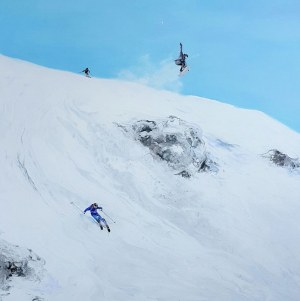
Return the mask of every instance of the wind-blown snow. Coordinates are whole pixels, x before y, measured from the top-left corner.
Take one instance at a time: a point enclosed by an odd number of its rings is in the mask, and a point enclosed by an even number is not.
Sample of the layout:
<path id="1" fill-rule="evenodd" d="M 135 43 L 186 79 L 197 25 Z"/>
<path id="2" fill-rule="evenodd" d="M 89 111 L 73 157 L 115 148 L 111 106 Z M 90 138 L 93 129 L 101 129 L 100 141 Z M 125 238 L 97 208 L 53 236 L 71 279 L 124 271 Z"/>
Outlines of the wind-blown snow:
<path id="1" fill-rule="evenodd" d="M 3 300 L 119 300 L 244 301 L 281 300 L 298 301 L 300 297 L 300 226 L 299 222 L 300 204 L 300 176 L 298 171 L 293 172 L 275 165 L 261 155 L 274 148 L 293 158 L 300 157 L 300 135 L 260 112 L 241 109 L 211 100 L 156 90 L 137 84 L 114 80 L 91 79 L 65 72 L 52 70 L 0 56 L 1 73 L 0 78 L 0 167 L 0 202 L 0 241 L 20 246 L 20 250 L 32 250 L 43 262 L 43 275 L 38 278 L 22 278 L 14 275 L 7 280 L 8 290 L 0 290 Z M 149 149 L 127 135 L 118 125 L 131 125 L 137 120 L 158 120 L 173 115 L 200 128 L 207 152 L 218 165 L 218 172 L 199 172 L 188 179 L 178 176 L 166 163 L 150 154 Z M 98 202 L 110 217 L 105 217 L 111 227 L 111 233 L 100 229 L 88 216 L 81 214 L 72 201 L 84 210 L 92 202 Z"/>

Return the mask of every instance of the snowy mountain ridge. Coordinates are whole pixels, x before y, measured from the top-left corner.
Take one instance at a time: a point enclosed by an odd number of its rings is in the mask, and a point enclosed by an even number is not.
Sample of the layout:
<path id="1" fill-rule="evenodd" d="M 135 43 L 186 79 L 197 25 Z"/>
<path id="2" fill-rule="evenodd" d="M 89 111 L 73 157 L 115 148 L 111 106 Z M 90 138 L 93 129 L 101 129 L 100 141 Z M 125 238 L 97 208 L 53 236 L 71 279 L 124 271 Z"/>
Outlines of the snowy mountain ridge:
<path id="1" fill-rule="evenodd" d="M 5 72 L 0 75 L 1 194 L 0 233 L 0 299 L 7 300 L 154 300 L 221 301 L 300 300 L 300 249 L 298 216 L 300 211 L 299 170 L 277 166 L 262 155 L 275 149 L 292 158 L 300 157 L 300 135 L 261 112 L 236 108 L 216 101 L 152 89 L 138 84 L 115 80 L 87 78 L 71 73 L 53 70 L 0 56 L 0 65 Z M 103 208 L 112 233 L 101 231 L 89 217 L 80 213 L 70 202 L 74 202 L 83 210 L 96 200 Z M 214 169 L 200 169 L 208 157 Z M 154 127 L 141 129 L 139 121 L 147 125 L 156 123 Z M 189 170 L 190 178 L 180 176 L 180 172 Z M 160 124 L 171 124 L 170 129 Z"/>

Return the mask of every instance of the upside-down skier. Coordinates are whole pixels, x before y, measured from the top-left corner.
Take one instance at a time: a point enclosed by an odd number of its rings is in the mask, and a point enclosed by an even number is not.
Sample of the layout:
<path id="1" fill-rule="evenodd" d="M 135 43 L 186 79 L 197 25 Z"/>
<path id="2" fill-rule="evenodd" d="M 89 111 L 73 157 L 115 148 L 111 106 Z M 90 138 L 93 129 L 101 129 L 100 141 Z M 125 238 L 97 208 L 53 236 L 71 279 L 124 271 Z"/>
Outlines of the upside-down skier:
<path id="1" fill-rule="evenodd" d="M 187 56 L 188 58 L 188 54 L 184 54 L 182 50 L 182 43 L 180 43 L 180 53 L 178 59 L 175 60 L 175 64 L 181 66 L 180 71 L 181 73 L 186 67 L 187 69 L 186 60 Z"/>
<path id="2" fill-rule="evenodd" d="M 97 221 L 102 231 L 103 229 L 103 227 L 101 223 L 103 223 L 106 228 L 107 228 L 108 232 L 110 232 L 110 229 L 106 221 L 103 217 L 101 217 L 97 211 L 97 209 L 101 210 L 102 212 L 102 207 L 99 207 L 97 203 L 94 203 L 92 204 L 84 210 L 84 214 L 88 211 L 90 211 L 91 216 Z"/>

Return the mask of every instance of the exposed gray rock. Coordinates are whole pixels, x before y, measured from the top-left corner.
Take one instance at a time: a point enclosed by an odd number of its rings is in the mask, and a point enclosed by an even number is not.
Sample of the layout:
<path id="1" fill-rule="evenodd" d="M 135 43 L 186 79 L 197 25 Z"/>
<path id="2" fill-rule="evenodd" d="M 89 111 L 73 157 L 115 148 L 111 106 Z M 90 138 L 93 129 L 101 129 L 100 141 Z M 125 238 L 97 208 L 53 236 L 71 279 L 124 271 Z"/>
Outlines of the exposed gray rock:
<path id="1" fill-rule="evenodd" d="M 15 277 L 19 277 L 23 278 L 28 281 L 38 281 L 42 276 L 44 268 L 45 261 L 42 259 L 31 250 L 22 248 L 18 246 L 10 244 L 4 240 L 0 240 L 0 290 L 5 291 L 9 293 L 10 290 L 13 286 L 13 282 Z"/>
<path id="2" fill-rule="evenodd" d="M 205 142 L 202 138 L 202 130 L 174 116 L 170 116 L 166 119 L 153 121 L 154 120 L 141 120 L 134 122 L 126 132 L 131 132 L 136 140 L 142 143 L 145 147 L 149 148 L 152 154 L 156 157 L 168 163 L 169 166 L 179 172 L 175 174 L 188 178 L 196 172 L 212 170 L 217 171 L 217 164 L 208 158 L 205 146 Z"/>
<path id="3" fill-rule="evenodd" d="M 300 163 L 299 159 L 294 159 L 276 149 L 271 149 L 273 150 L 269 150 L 266 154 L 261 155 L 266 158 L 267 158 L 272 162 L 277 165 L 283 167 L 285 167 L 293 169 L 298 168 L 300 167 Z"/>

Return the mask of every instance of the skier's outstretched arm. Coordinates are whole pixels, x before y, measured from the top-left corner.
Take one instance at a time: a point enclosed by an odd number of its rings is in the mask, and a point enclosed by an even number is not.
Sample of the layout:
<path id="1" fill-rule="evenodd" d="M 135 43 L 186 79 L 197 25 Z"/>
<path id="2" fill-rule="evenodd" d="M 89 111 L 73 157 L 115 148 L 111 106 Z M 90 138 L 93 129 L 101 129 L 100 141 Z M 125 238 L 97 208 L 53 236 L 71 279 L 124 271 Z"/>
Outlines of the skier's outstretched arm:
<path id="1" fill-rule="evenodd" d="M 87 210 L 88 212 L 91 208 L 91 206 L 87 207 L 84 211 L 84 215 L 86 212 Z"/>

